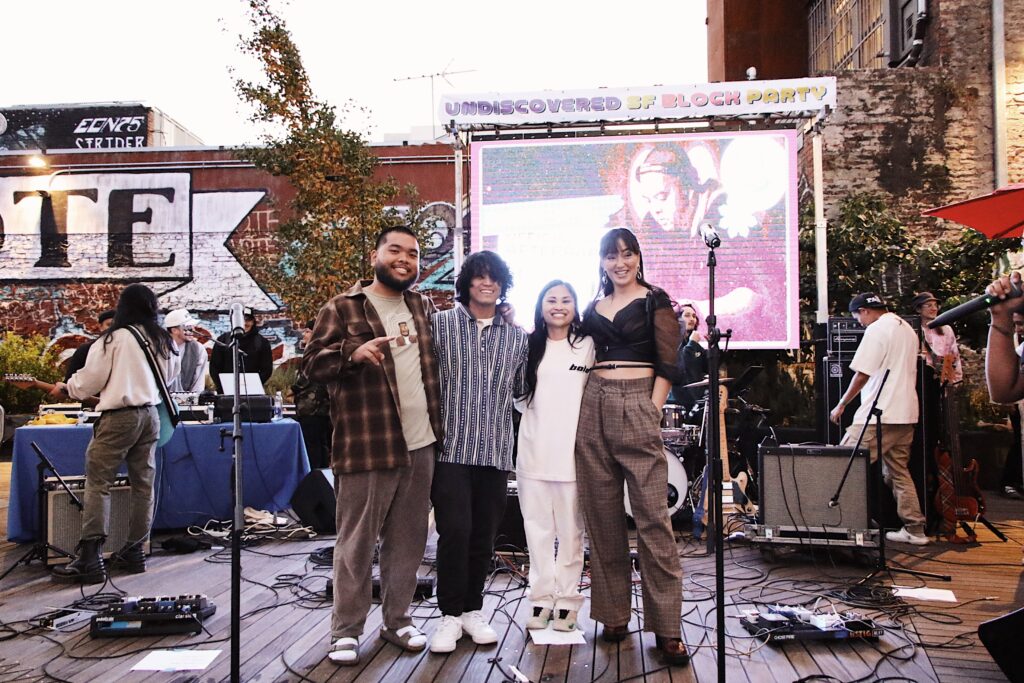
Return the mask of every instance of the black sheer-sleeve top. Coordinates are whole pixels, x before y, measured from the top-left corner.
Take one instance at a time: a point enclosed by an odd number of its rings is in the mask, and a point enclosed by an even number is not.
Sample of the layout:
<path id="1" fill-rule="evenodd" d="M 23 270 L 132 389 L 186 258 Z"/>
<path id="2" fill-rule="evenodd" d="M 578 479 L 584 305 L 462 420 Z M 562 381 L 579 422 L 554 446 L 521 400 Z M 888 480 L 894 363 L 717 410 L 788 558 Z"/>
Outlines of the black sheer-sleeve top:
<path id="1" fill-rule="evenodd" d="M 597 312 L 593 303 L 587 308 L 582 321 L 583 332 L 594 339 L 596 354 L 595 362 L 651 363 L 654 367 L 656 376 L 662 377 L 673 383 L 678 382 L 678 371 L 676 357 L 681 338 L 679 326 L 668 296 L 663 290 L 654 288 L 645 297 L 634 300 L 617 312 L 613 319 L 609 319 Z"/>

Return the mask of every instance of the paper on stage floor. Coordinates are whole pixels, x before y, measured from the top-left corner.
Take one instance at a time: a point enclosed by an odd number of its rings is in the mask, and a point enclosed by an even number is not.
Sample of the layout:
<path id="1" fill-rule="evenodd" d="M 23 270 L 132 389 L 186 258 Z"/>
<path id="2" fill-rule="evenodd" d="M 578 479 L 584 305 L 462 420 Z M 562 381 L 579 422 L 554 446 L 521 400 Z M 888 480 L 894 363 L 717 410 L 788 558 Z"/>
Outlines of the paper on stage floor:
<path id="1" fill-rule="evenodd" d="M 544 629 L 533 629 L 529 630 L 530 635 L 536 645 L 582 645 L 587 642 L 581 630 L 577 629 L 568 632 L 558 631 L 549 626 Z"/>
<path id="2" fill-rule="evenodd" d="M 139 662 L 133 666 L 131 670 L 152 671 L 170 671 L 201 670 L 207 668 L 221 652 L 221 650 L 157 650 L 149 653 Z"/>
<path id="3" fill-rule="evenodd" d="M 896 596 L 904 598 L 911 598 L 928 601 L 950 602 L 955 603 L 957 600 L 953 591 L 946 589 L 920 588 L 912 588 L 893 585 L 894 593 Z"/>

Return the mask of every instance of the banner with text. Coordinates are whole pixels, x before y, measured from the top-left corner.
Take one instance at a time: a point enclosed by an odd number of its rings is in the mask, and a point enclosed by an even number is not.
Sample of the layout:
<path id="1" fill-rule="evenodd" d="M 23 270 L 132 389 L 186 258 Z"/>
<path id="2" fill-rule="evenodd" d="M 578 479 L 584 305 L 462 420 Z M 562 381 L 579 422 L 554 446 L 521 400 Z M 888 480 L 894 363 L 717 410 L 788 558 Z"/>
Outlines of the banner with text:
<path id="1" fill-rule="evenodd" d="M 459 127 L 612 121 L 695 118 L 767 114 L 801 114 L 836 107 L 836 79 L 831 77 L 746 81 L 670 86 L 584 89 L 511 93 L 454 94 L 442 95 L 439 107 L 440 119 L 445 123 L 453 122 Z"/>

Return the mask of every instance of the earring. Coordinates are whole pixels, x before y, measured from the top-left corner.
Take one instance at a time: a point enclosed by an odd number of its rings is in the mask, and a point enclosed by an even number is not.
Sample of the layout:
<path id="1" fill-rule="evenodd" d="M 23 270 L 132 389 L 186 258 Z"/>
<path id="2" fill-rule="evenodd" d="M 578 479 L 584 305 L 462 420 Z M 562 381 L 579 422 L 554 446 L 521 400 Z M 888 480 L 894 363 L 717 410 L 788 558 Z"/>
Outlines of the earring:
<path id="1" fill-rule="evenodd" d="M 608 277 L 606 272 L 602 272 L 601 277 L 601 281 L 602 285 L 607 284 L 608 280 Z"/>

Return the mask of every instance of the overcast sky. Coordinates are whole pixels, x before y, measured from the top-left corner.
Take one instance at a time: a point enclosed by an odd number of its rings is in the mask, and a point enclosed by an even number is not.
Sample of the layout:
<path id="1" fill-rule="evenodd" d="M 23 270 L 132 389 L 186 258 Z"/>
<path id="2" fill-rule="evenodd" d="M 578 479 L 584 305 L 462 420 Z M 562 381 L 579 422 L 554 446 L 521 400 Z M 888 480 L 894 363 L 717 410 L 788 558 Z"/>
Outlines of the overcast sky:
<path id="1" fill-rule="evenodd" d="M 300 49 L 317 97 L 340 107 L 349 99 L 370 110 L 369 121 L 354 116 L 347 123 L 375 140 L 432 124 L 431 79 L 393 80 L 450 71 L 471 71 L 434 79 L 434 101 L 443 93 L 509 92 L 617 86 L 700 83 L 707 81 L 706 0 L 648 0 L 614 5 L 615 11 L 600 11 L 596 2 L 525 2 L 506 4 L 449 0 L 445 2 L 295 0 L 275 3 Z M 0 11 L 4 29 L 0 45 L 3 71 L 0 106 L 78 102 L 140 101 L 160 109 L 212 146 L 255 142 L 255 133 L 233 89 L 229 67 L 254 74 L 237 49 L 238 35 L 246 29 L 243 0 L 92 0 L 10 0 Z"/>

